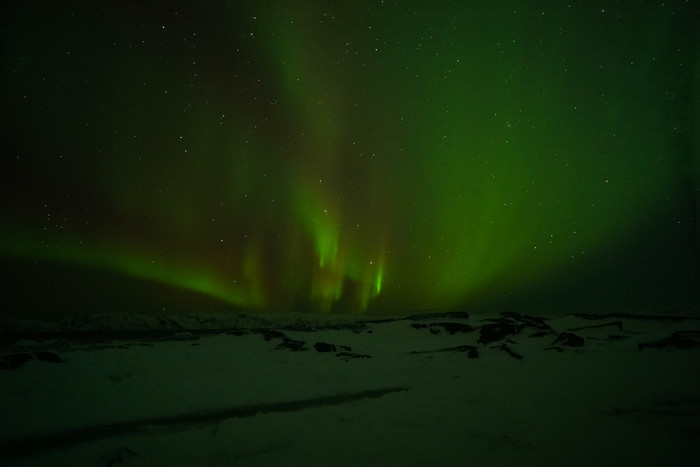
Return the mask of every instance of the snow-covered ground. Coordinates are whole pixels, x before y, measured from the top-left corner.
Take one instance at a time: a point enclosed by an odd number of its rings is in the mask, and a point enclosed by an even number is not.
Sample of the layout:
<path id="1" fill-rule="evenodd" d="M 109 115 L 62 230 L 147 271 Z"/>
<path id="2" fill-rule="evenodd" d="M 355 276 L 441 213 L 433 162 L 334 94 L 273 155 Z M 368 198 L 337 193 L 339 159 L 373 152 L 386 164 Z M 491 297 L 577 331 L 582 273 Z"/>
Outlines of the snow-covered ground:
<path id="1" fill-rule="evenodd" d="M 566 316 L 545 319 L 512 313 L 489 317 L 470 317 L 463 313 L 438 313 L 377 320 L 302 315 L 258 315 L 151 317 L 124 314 L 80 316 L 57 323 L 3 322 L 0 355 L 0 465 L 417 465 L 700 465 L 700 316 L 689 313 L 677 319 L 643 316 Z"/>

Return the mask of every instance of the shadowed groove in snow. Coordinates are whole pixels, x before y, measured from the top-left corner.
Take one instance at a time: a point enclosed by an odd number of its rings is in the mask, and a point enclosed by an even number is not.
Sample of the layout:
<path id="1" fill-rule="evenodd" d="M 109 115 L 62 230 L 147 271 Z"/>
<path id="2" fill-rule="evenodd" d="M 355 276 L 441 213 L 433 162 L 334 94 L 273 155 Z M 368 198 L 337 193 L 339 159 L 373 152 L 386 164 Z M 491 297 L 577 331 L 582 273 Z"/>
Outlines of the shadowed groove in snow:
<path id="1" fill-rule="evenodd" d="M 340 404 L 365 399 L 378 398 L 391 393 L 407 391 L 406 386 L 389 388 L 375 389 L 346 394 L 340 394 L 287 402 L 260 404 L 206 411 L 128 422 L 119 423 L 65 431 L 60 433 L 31 436 L 19 439 L 0 441 L 0 459 L 27 457 L 33 457 L 79 444 L 116 436 L 167 429 L 176 430 L 188 429 L 195 426 L 219 423 L 231 418 L 249 417 L 260 414 L 292 412 L 306 409 Z"/>

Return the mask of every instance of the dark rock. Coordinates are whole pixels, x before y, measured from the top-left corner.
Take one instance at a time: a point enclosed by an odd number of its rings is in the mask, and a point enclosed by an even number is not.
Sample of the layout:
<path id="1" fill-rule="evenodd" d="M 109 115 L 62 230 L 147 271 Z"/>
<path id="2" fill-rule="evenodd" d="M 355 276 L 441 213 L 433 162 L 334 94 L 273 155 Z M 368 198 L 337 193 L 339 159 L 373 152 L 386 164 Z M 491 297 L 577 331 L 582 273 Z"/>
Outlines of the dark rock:
<path id="1" fill-rule="evenodd" d="M 336 352 L 336 348 L 335 345 L 327 343 L 322 342 L 318 342 L 314 344 L 314 346 L 315 350 L 319 352 Z"/>
<path id="2" fill-rule="evenodd" d="M 515 312 L 504 312 L 500 314 L 498 319 L 499 319 L 505 318 L 517 321 L 522 321 L 524 316 L 519 313 Z"/>
<path id="3" fill-rule="evenodd" d="M 552 333 L 548 331 L 538 331 L 534 333 L 529 336 L 534 338 L 537 337 L 543 337 Z"/>
<path id="4" fill-rule="evenodd" d="M 10 370 L 15 369 L 19 367 L 25 363 L 33 359 L 33 355 L 30 353 L 23 353 L 19 354 L 3 355 L 0 359 L 0 369 Z"/>
<path id="5" fill-rule="evenodd" d="M 335 355 L 338 357 L 345 360 L 354 359 L 361 359 L 372 358 L 370 355 L 353 353 L 351 352 L 340 352 Z"/>
<path id="6" fill-rule="evenodd" d="M 304 347 L 305 341 L 295 340 L 288 338 L 285 336 L 280 344 L 279 344 L 274 348 L 279 349 L 288 349 L 292 351 L 305 351 L 309 348 Z"/>
<path id="7" fill-rule="evenodd" d="M 415 329 L 424 329 L 428 328 L 432 334 L 440 334 L 444 332 L 453 335 L 456 333 L 464 333 L 473 331 L 474 329 L 472 326 L 465 324 L 449 322 L 433 322 L 428 325 L 420 323 L 414 323 L 410 326 Z"/>
<path id="8" fill-rule="evenodd" d="M 286 349 L 294 351 L 305 351 L 309 348 L 304 347 L 305 341 L 291 339 L 281 332 L 276 330 L 264 329 L 255 329 L 252 331 L 263 335 L 263 338 L 267 341 L 274 339 L 281 339 L 282 341 L 274 349 Z"/>
<path id="9" fill-rule="evenodd" d="M 429 312 L 425 313 L 420 313 L 408 316 L 406 319 L 413 321 L 433 320 L 439 317 L 443 317 L 443 313 L 432 313 Z"/>
<path id="10" fill-rule="evenodd" d="M 623 325 L 622 321 L 618 321 L 614 322 L 606 323 L 595 325 L 590 325 L 574 328 L 570 328 L 569 330 L 573 331 L 577 331 L 587 329 L 599 328 L 611 326 L 618 328 L 618 330 L 622 331 L 623 329 Z"/>
<path id="11" fill-rule="evenodd" d="M 263 329 L 261 330 L 254 330 L 257 332 L 262 334 L 265 341 L 270 341 L 271 339 L 275 339 L 277 338 L 282 339 L 286 339 L 286 336 L 281 332 L 274 330 L 269 330 Z"/>
<path id="12" fill-rule="evenodd" d="M 555 340 L 552 345 L 560 344 L 561 345 L 575 347 L 580 347 L 584 345 L 584 338 L 574 334 L 566 332 L 562 332 Z"/>
<path id="13" fill-rule="evenodd" d="M 350 352 L 352 350 L 350 346 L 336 345 L 332 344 L 323 342 L 318 342 L 314 344 L 314 348 L 319 352 L 335 352 L 339 350 Z"/>
<path id="14" fill-rule="evenodd" d="M 460 346 L 444 348 L 436 350 L 426 351 L 411 351 L 410 354 L 422 354 L 442 352 L 466 352 L 468 357 L 472 359 L 474 358 L 478 358 L 478 348 L 474 346 L 468 345 L 460 345 Z"/>
<path id="15" fill-rule="evenodd" d="M 529 315 L 524 315 L 519 313 L 513 312 L 505 312 L 500 315 L 499 322 L 512 322 L 514 321 L 525 326 L 533 327 L 537 329 L 551 331 L 551 327 L 545 322 L 544 318 L 537 317 Z"/>
<path id="16" fill-rule="evenodd" d="M 59 363 L 63 361 L 59 355 L 53 352 L 47 352 L 43 351 L 41 352 L 35 352 L 34 355 L 37 359 L 43 362 L 54 363 Z"/>
<path id="17" fill-rule="evenodd" d="M 241 329 L 238 329 L 234 330 L 230 330 L 225 333 L 229 335 L 239 336 L 243 336 L 248 334 L 248 331 L 246 330 Z M 265 339 L 268 340 L 270 339 Z"/>
<path id="18" fill-rule="evenodd" d="M 460 346 L 443 349 L 443 351 L 466 352 L 469 359 L 473 359 L 478 358 L 478 348 L 474 346 L 468 345 L 462 345 Z"/>
<path id="19" fill-rule="evenodd" d="M 522 330 L 522 326 L 510 323 L 496 323 L 490 324 L 483 325 L 480 329 L 480 336 L 477 343 L 486 344 L 500 340 L 501 340 L 510 335 L 516 335 Z"/>
<path id="20" fill-rule="evenodd" d="M 556 346 L 549 346 L 551 347 L 547 347 L 543 350 L 556 350 L 561 353 L 562 351 L 563 353 L 564 349 L 560 347 Z"/>
<path id="21" fill-rule="evenodd" d="M 639 351 L 648 347 L 652 348 L 663 349 L 687 349 L 700 347 L 700 331 L 691 330 L 693 331 L 678 331 L 665 338 L 659 340 L 646 343 L 642 343 L 638 344 Z"/>
<path id="22" fill-rule="evenodd" d="M 511 356 L 516 359 L 521 360 L 523 359 L 523 356 L 517 353 L 504 343 L 499 346 L 499 348 L 507 353 Z"/>
<path id="23" fill-rule="evenodd" d="M 411 315 L 405 318 L 406 319 L 414 321 L 431 320 L 438 318 L 462 319 L 466 320 L 469 319 L 469 314 L 466 312 L 453 311 L 451 312 L 436 312 L 432 313 L 430 312 Z"/>
<path id="24" fill-rule="evenodd" d="M 350 323 L 346 323 L 333 325 L 323 326 L 322 330 L 323 329 L 338 330 L 349 330 L 355 333 L 360 333 L 368 329 L 367 323 L 363 322 L 354 322 Z"/>
<path id="25" fill-rule="evenodd" d="M 343 350 L 349 352 L 353 349 L 346 345 L 338 345 L 330 344 L 326 342 L 317 342 L 313 345 L 317 352 L 336 352 L 339 350 Z"/>
<path id="26" fill-rule="evenodd" d="M 309 323 L 305 323 L 301 322 L 302 323 L 297 323 L 286 325 L 283 328 L 284 330 L 302 332 L 314 332 L 320 329 L 314 326 Z"/>
<path id="27" fill-rule="evenodd" d="M 473 331 L 473 327 L 466 324 L 455 323 L 449 322 L 436 322 L 429 325 L 430 332 L 433 334 L 440 334 L 443 330 L 452 336 L 456 333 L 464 333 Z"/>

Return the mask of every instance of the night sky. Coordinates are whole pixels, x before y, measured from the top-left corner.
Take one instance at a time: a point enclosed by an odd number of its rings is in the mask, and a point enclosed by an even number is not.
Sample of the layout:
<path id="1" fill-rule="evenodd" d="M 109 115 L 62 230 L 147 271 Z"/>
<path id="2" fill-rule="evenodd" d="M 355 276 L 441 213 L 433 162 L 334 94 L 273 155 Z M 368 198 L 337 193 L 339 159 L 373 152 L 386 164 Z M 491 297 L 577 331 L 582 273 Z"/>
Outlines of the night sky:
<path id="1" fill-rule="evenodd" d="M 547 312 L 689 306 L 699 304 L 698 155 L 698 4 L 693 1 L 313 1 L 259 0 L 222 2 L 57 2 L 5 1 L 2 5 L 2 188 L 0 246 L 5 314 L 60 313 L 90 308 L 162 311 L 184 303 L 219 303 L 230 309 L 378 313 L 450 307 L 497 308 Z"/>

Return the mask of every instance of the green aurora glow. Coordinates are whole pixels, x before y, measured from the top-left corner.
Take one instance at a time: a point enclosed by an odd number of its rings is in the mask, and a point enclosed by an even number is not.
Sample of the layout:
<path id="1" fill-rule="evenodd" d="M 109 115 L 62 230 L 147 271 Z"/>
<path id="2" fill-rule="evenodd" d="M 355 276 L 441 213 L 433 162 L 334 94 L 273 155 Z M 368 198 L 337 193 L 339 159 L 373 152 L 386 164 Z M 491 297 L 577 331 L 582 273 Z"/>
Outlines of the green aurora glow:
<path id="1" fill-rule="evenodd" d="M 606 263 L 608 256 L 655 265 L 659 248 L 670 258 L 660 270 L 642 272 L 627 298 L 648 287 L 655 274 L 676 277 L 654 304 L 697 302 L 697 143 L 691 126 L 698 61 L 692 4 L 676 0 L 642 8 L 630 2 L 531 2 L 288 2 L 271 0 L 197 6 L 187 2 L 162 8 L 104 3 L 69 8 L 48 2 L 8 2 L 3 25 L 4 176 L 0 253 L 8 259 L 101 268 L 209 295 L 240 308 L 359 312 L 451 307 L 529 291 L 570 274 L 572 283 L 605 270 L 624 276 L 635 265 Z"/>

